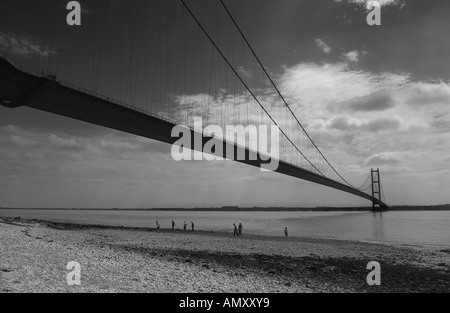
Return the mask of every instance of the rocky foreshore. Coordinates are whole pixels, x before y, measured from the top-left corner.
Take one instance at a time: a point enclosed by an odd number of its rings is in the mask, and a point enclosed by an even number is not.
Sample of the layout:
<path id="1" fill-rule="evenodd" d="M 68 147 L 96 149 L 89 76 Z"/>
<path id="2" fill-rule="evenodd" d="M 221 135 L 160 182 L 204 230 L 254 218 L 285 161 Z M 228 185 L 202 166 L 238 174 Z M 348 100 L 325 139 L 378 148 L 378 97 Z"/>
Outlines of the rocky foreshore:
<path id="1" fill-rule="evenodd" d="M 246 234 L 238 238 L 233 237 L 232 233 L 172 230 L 71 224 L 12 218 L 0 218 L 0 292 L 234 292 L 450 292 L 450 249 L 443 247 L 428 247 L 331 240 L 327 239 L 259 236 Z M 381 267 L 381 286 L 368 286 L 366 279 L 369 272 L 366 265 L 371 261 L 378 261 Z M 81 285 L 69 286 L 67 282 L 67 265 L 72 260 L 81 265 Z"/>

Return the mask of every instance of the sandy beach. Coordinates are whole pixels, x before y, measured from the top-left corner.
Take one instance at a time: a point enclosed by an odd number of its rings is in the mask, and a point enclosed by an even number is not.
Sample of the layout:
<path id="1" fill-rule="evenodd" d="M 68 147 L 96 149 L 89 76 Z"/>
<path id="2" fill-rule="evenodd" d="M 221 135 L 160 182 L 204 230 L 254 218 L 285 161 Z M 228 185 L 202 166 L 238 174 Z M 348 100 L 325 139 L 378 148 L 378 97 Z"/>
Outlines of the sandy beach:
<path id="1" fill-rule="evenodd" d="M 144 228 L 133 228 L 70 224 L 12 218 L 0 218 L 0 292 L 216 292 L 280 292 L 284 293 L 313 292 L 450 292 L 450 248 L 413 246 L 306 238 L 258 236 L 245 234 L 237 239 L 227 232 L 188 231 Z M 66 268 L 69 261 L 77 261 L 81 266 L 81 286 L 68 286 L 66 279 L 69 272 Z M 381 286 L 369 286 L 366 281 L 367 274 L 371 271 L 365 268 L 370 261 L 378 261 L 381 266 Z"/>

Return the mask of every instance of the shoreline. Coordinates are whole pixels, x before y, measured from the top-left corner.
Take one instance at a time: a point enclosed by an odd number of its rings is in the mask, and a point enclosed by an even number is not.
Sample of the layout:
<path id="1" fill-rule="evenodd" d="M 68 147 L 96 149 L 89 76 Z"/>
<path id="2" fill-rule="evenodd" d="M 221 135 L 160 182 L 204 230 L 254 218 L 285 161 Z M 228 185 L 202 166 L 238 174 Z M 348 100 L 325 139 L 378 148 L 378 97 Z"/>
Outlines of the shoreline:
<path id="1" fill-rule="evenodd" d="M 186 232 L 183 229 L 179 228 L 174 229 L 161 227 L 159 230 L 155 227 L 138 227 L 131 226 L 98 224 L 65 222 L 31 218 L 13 217 L 4 217 L 0 216 L 0 223 L 7 221 L 13 221 L 15 220 L 39 223 L 55 229 L 68 230 L 98 229 L 123 230 L 144 231 L 164 233 L 193 233 L 189 228 Z M 424 248 L 450 249 L 450 245 L 434 244 L 425 244 L 390 241 L 361 240 L 341 239 L 322 237 L 302 237 L 293 235 L 289 235 L 289 237 L 284 237 L 284 235 L 276 235 L 252 233 L 245 232 L 243 238 L 251 239 L 270 240 L 286 242 L 286 241 L 303 242 L 313 242 L 324 241 L 340 243 L 342 242 L 353 243 L 360 243 L 393 246 L 398 246 Z M 204 230 L 200 229 L 194 231 L 195 234 L 200 235 L 212 236 L 233 237 L 233 231 L 215 230 Z"/>
<path id="2" fill-rule="evenodd" d="M 130 227 L 65 223 L 15 218 L 0 218 L 0 238 L 3 252 L 0 258 L 1 292 L 450 292 L 450 249 L 432 247 L 325 239 L 317 238 L 283 237 L 249 234 L 236 238 L 229 232 L 193 231 Z M 83 267 L 82 286 L 68 286 L 65 280 L 67 261 L 78 260 Z M 381 266 L 382 286 L 367 286 L 366 277 L 369 272 L 366 268 L 369 261 L 378 261 Z"/>

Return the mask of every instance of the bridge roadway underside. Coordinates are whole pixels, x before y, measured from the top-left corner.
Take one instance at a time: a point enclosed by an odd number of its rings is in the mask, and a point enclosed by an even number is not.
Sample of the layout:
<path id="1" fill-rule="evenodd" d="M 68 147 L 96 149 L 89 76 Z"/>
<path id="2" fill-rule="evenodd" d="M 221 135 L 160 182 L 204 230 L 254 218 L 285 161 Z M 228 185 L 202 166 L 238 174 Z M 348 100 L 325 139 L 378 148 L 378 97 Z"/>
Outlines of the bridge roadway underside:
<path id="1" fill-rule="evenodd" d="M 0 104 L 6 107 L 13 108 L 24 106 L 44 111 L 113 129 L 167 143 L 172 144 L 180 138 L 170 136 L 175 123 L 140 111 L 131 107 L 126 106 L 90 94 L 67 87 L 53 80 L 29 74 L 19 70 L 6 60 L 0 57 Z M 365 193 L 341 183 L 280 160 L 276 172 L 295 177 L 343 191 L 366 199 L 384 208 L 387 207 L 385 203 Z M 249 150 L 216 138 L 206 137 L 200 133 L 190 129 L 192 141 L 192 147 L 199 148 L 193 145 L 194 140 L 201 140 L 203 147 L 206 142 L 213 140 L 218 145 L 223 144 L 224 158 L 227 151 L 234 151 L 236 161 L 258 167 L 267 162 L 267 157 L 258 155 L 256 160 L 249 158 Z M 245 149 L 245 158 L 241 160 L 236 159 L 238 153 L 243 153 Z"/>

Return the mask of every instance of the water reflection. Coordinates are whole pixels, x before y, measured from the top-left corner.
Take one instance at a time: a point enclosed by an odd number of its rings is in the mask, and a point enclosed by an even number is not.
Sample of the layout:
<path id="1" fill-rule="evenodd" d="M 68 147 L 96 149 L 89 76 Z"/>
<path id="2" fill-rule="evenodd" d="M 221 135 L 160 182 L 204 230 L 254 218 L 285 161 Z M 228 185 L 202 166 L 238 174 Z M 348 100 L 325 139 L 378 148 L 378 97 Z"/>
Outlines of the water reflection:
<path id="1" fill-rule="evenodd" d="M 372 217 L 373 217 L 372 226 L 373 233 L 372 238 L 377 238 L 382 241 L 386 240 L 385 227 L 385 225 L 383 219 L 383 213 L 381 212 L 373 212 Z"/>

